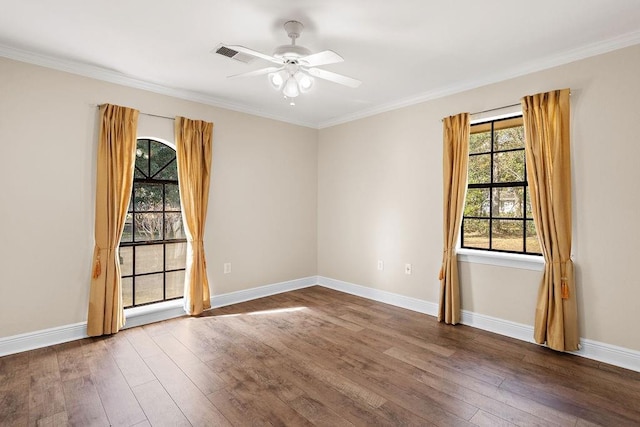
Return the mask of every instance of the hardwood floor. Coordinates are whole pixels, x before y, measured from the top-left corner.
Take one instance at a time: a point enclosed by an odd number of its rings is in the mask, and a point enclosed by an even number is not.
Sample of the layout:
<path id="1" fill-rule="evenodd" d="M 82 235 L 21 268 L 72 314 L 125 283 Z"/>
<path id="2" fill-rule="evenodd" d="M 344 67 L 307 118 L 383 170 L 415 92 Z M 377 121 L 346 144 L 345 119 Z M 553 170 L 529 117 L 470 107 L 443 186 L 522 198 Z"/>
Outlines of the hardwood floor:
<path id="1" fill-rule="evenodd" d="M 320 287 L 314 287 L 210 311 L 198 319 L 186 317 L 122 331 L 114 336 L 78 341 L 0 358 L 0 425 L 5 426 L 176 426 L 277 425 L 372 426 L 376 425 L 501 426 L 519 425 L 536 426 L 640 426 L 640 374 L 467 327 L 441 325 L 428 316 Z"/>

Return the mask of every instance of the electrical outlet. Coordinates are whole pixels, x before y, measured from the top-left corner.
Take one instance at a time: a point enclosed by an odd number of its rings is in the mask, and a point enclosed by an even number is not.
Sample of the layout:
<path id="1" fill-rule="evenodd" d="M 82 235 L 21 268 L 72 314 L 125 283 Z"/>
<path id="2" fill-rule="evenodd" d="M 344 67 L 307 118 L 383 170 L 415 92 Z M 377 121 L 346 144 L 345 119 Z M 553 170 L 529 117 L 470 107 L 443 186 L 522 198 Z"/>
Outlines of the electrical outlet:
<path id="1" fill-rule="evenodd" d="M 224 274 L 230 274 L 231 272 L 231 263 L 224 263 Z"/>
<path id="2" fill-rule="evenodd" d="M 383 271 L 384 269 L 384 262 L 382 260 L 378 260 L 377 263 L 377 268 L 378 270 Z"/>
<path id="3" fill-rule="evenodd" d="M 412 265 L 410 263 L 406 263 L 405 266 L 405 274 L 410 275 L 412 274 Z"/>

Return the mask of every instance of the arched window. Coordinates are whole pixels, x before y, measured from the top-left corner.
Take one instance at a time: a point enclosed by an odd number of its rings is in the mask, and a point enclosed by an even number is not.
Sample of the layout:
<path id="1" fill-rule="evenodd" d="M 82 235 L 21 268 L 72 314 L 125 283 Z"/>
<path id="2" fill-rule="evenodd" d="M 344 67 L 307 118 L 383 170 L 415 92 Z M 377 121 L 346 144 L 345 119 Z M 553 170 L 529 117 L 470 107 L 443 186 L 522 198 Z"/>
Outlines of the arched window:
<path id="1" fill-rule="evenodd" d="M 124 229 L 119 248 L 121 269 L 123 302 L 125 308 L 159 302 L 183 297 L 186 256 L 186 240 L 183 226 L 179 193 L 176 154 L 175 150 L 162 142 L 151 139 L 138 139 L 137 144 L 133 189 Z"/>

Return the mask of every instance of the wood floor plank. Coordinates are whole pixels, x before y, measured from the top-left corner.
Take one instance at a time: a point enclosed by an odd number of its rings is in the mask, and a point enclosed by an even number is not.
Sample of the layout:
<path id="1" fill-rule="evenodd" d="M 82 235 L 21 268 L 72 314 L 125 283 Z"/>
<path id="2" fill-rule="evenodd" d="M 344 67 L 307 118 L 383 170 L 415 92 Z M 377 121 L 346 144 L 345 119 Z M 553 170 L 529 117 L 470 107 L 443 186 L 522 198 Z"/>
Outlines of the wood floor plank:
<path id="1" fill-rule="evenodd" d="M 138 327 L 140 328 L 133 328 L 124 330 L 118 333 L 125 337 L 134 348 L 141 358 L 144 358 L 163 354 L 162 350 L 158 347 L 149 335 L 145 332 L 144 328 Z"/>
<path id="2" fill-rule="evenodd" d="M 197 387 L 171 359 L 165 353 L 144 358 L 145 362 L 157 378 L 169 395 L 178 406 L 191 424 L 198 426 L 223 426 L 230 425 L 226 418 L 220 413 Z"/>
<path id="3" fill-rule="evenodd" d="M 50 422 L 45 420 L 50 419 L 53 421 L 56 414 L 63 414 L 66 418 L 66 411 L 64 395 L 58 362 L 57 353 L 53 348 L 45 348 L 29 352 L 29 377 L 30 381 L 29 392 L 29 424 L 34 425 Z M 60 415 L 57 418 L 61 418 L 64 416 Z"/>
<path id="4" fill-rule="evenodd" d="M 157 426 L 164 425 L 177 426 L 192 426 L 182 412 L 163 387 L 157 380 L 154 380 L 131 388 L 137 400 L 140 404 L 150 424 Z"/>
<path id="5" fill-rule="evenodd" d="M 116 363 L 130 387 L 134 387 L 154 380 L 155 377 L 146 365 L 141 357 L 126 337 L 119 334 L 105 341 L 105 346 Z"/>
<path id="6" fill-rule="evenodd" d="M 300 396 L 288 402 L 291 407 L 314 425 L 316 426 L 337 427 L 352 427 L 354 424 L 341 417 L 330 409 L 325 406 L 322 402 L 305 396 Z"/>
<path id="7" fill-rule="evenodd" d="M 197 387 L 201 390 L 204 395 L 210 394 L 223 387 L 225 382 L 204 363 L 172 335 L 166 334 L 159 334 L 153 337 L 154 342 L 173 360 Z"/>
<path id="8" fill-rule="evenodd" d="M 63 381 L 63 389 L 69 424 L 76 426 L 110 426 L 110 424 L 96 388 L 90 376 L 88 375 Z"/>
<path id="9" fill-rule="evenodd" d="M 56 346 L 56 350 L 60 372 L 61 381 L 66 381 L 80 378 L 89 377 L 91 374 L 89 367 L 84 357 L 82 346 L 83 339 Z"/>
<path id="10" fill-rule="evenodd" d="M 507 421 L 489 413 L 479 410 L 470 421 L 477 426 L 488 427 L 512 427 L 518 424 L 513 424 Z"/>
<path id="11" fill-rule="evenodd" d="M 0 426 L 27 425 L 29 420 L 29 356 L 27 352 L 20 354 L 16 354 L 0 358 Z"/>
<path id="12" fill-rule="evenodd" d="M 207 396 L 217 409 L 229 420 L 232 425 L 267 426 L 273 425 L 263 417 L 260 412 L 252 407 L 252 402 L 248 402 L 243 399 L 238 397 L 231 388 L 225 388 L 217 391 Z"/>
<path id="13" fill-rule="evenodd" d="M 44 418 L 38 420 L 35 425 L 38 427 L 65 427 L 70 425 L 69 422 L 68 416 L 66 411 L 57 413 Z"/>
<path id="14" fill-rule="evenodd" d="M 102 403 L 103 407 L 111 425 L 130 426 L 145 421 L 146 417 L 118 366 L 105 345 L 107 338 L 88 341 L 82 347 L 91 373 L 91 377 Z"/>

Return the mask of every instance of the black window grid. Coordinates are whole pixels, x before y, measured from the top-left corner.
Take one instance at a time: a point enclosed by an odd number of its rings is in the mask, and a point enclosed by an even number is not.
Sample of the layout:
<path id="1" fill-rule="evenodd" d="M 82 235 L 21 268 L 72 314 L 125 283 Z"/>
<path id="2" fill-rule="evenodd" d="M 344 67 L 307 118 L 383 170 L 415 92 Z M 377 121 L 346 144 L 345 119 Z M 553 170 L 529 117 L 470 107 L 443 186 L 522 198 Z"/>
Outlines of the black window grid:
<path id="1" fill-rule="evenodd" d="M 499 153 L 525 151 L 525 147 L 495 150 L 495 124 L 505 120 L 511 120 L 518 117 L 518 116 L 501 119 L 498 119 L 487 122 L 478 123 L 477 125 L 485 125 L 490 122 L 490 132 L 491 138 L 490 147 L 490 151 L 477 152 L 468 154 L 470 158 L 476 156 L 489 155 L 490 161 L 489 167 L 490 171 L 490 182 L 486 183 L 479 183 L 467 184 L 467 189 L 487 189 L 489 192 L 489 216 L 479 216 L 463 215 L 460 232 L 461 244 L 461 248 L 474 249 L 495 252 L 534 255 L 541 256 L 541 253 L 527 251 L 527 223 L 533 224 L 533 218 L 527 218 L 527 191 L 528 187 L 526 163 L 526 158 L 524 164 L 524 181 L 494 182 L 494 154 Z M 499 188 L 518 188 L 522 188 L 523 196 L 523 217 L 503 217 L 495 216 L 493 210 L 493 204 L 494 189 Z M 504 221 L 522 222 L 522 243 L 523 251 L 515 251 L 493 248 L 493 226 L 495 220 Z M 488 233 L 489 241 L 489 248 L 482 248 L 475 246 L 466 246 L 464 238 L 464 232 L 465 220 L 489 220 L 489 229 Z"/>

